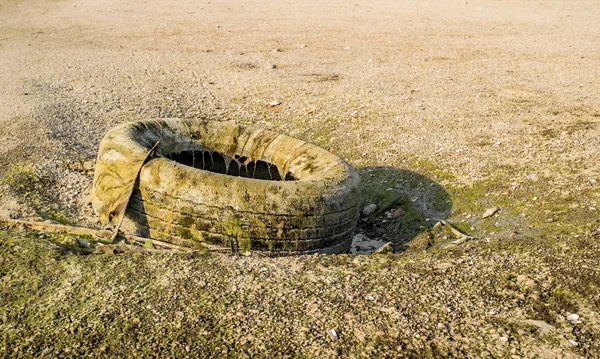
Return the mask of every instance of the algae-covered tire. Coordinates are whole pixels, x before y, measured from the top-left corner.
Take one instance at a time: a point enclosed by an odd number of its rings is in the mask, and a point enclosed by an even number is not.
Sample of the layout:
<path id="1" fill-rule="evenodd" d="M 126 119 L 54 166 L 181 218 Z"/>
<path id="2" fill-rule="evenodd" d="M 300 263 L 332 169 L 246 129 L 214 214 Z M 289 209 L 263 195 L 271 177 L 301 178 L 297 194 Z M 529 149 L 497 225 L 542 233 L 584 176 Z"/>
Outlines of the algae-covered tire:
<path id="1" fill-rule="evenodd" d="M 358 175 L 350 165 L 328 151 L 306 142 L 270 131 L 239 125 L 232 122 L 216 122 L 200 120 L 161 119 L 140 121 L 124 124 L 109 131 L 101 142 L 95 172 L 92 199 L 92 203 L 98 215 L 105 220 L 116 220 L 124 209 L 132 229 L 139 234 L 185 246 L 216 245 L 243 251 L 256 251 L 274 255 L 313 253 L 343 253 L 349 250 L 358 218 L 361 199 Z M 139 181 L 135 182 L 139 167 L 148 152 L 158 142 L 155 153 L 143 166 L 139 173 Z M 133 185 L 134 189 L 131 199 L 126 201 Z"/>

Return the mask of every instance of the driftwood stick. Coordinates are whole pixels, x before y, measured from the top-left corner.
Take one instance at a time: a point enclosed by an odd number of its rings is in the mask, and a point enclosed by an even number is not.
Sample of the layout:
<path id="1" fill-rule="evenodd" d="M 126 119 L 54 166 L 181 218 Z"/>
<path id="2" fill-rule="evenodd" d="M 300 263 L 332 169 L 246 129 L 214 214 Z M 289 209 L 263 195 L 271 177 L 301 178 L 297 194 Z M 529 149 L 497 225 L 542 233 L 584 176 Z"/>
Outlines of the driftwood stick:
<path id="1" fill-rule="evenodd" d="M 0 223 L 10 227 L 21 226 L 27 227 L 36 230 L 40 230 L 55 233 L 65 232 L 70 234 L 79 235 L 88 235 L 103 238 L 112 238 L 113 233 L 108 230 L 101 230 L 84 227 L 73 226 L 69 225 L 45 223 L 46 222 L 38 222 L 5 218 L 0 218 Z M 150 238 L 146 238 L 119 232 L 117 236 L 132 242 L 137 242 L 142 244 L 149 240 L 154 244 L 160 246 L 187 252 L 193 252 L 197 250 Z M 214 248 L 209 248 L 206 250 L 213 252 L 228 252 L 230 250 Z"/>
<path id="2" fill-rule="evenodd" d="M 395 197 L 390 201 L 385 204 L 375 212 L 371 215 L 370 214 L 369 218 L 373 218 L 384 212 L 384 211 L 388 209 L 392 206 L 397 202 L 403 198 L 403 195 L 399 195 Z"/>
<path id="3" fill-rule="evenodd" d="M 455 227 L 450 223 L 443 219 L 439 221 L 444 225 L 447 226 L 450 230 L 458 239 L 462 239 L 464 237 L 468 237 L 468 235 L 462 232 Z"/>
<path id="4" fill-rule="evenodd" d="M 141 170 L 143 166 L 148 159 L 161 141 L 157 141 L 154 145 L 148 152 L 146 156 L 139 166 L 137 172 L 126 200 L 123 206 L 123 209 L 120 215 L 119 219 L 112 235 L 109 240 L 114 243 L 114 242 L 118 235 L 121 226 L 124 219 L 126 210 L 134 190 L 135 184 L 139 176 Z"/>

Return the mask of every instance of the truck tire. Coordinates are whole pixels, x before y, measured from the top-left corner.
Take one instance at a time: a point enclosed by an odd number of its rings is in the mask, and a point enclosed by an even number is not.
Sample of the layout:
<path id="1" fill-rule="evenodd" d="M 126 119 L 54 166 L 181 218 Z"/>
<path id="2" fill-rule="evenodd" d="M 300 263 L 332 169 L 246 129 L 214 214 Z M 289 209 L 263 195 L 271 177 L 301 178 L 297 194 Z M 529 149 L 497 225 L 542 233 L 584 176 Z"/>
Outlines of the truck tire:
<path id="1" fill-rule="evenodd" d="M 361 200 L 358 175 L 350 165 L 332 153 L 304 141 L 269 131 L 228 122 L 197 120 L 161 119 L 126 123 L 110 130 L 101 142 L 95 171 L 92 198 L 93 207 L 102 220 L 115 221 L 126 208 L 127 226 L 137 234 L 189 247 L 208 245 L 220 246 L 243 252 L 254 251 L 270 255 L 279 255 L 321 253 L 344 253 L 349 250 L 357 222 Z M 137 172 L 148 152 L 159 141 L 153 156 Z M 128 198 L 133 185 L 133 194 Z"/>

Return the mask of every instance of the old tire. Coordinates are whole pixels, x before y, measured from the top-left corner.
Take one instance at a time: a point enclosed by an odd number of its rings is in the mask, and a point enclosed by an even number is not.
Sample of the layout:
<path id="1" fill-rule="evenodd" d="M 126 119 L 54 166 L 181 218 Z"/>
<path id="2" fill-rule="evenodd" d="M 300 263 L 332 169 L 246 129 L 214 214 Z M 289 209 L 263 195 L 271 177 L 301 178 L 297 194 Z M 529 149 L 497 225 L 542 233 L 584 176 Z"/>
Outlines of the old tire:
<path id="1" fill-rule="evenodd" d="M 268 131 L 244 126 L 229 122 L 214 122 L 199 120 L 162 119 L 141 121 L 124 124 L 109 131 L 101 142 L 95 172 L 92 199 L 92 203 L 98 215 L 105 220 L 114 220 L 127 205 L 127 197 L 136 177 L 139 166 L 152 146 L 160 140 L 154 156 L 143 165 L 127 208 L 127 217 L 137 233 L 181 245 L 193 247 L 204 244 L 216 245 L 243 251 L 255 251 L 276 255 L 311 253 L 343 253 L 349 250 L 358 218 L 360 201 L 359 177 L 349 164 L 324 149 L 300 140 Z M 173 161 L 167 157 L 183 151 L 213 151 L 221 154 L 223 158 L 243 158 L 246 162 L 263 161 L 277 167 L 284 177 L 286 173 L 295 180 L 277 181 L 234 176 L 196 168 Z"/>

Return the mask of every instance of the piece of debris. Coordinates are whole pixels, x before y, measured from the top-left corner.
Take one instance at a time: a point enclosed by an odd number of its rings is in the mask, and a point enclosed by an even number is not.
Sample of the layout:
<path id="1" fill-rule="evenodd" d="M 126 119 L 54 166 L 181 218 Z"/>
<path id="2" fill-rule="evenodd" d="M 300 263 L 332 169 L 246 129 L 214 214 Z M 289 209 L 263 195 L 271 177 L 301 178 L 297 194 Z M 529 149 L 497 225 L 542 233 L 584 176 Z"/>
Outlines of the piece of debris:
<path id="1" fill-rule="evenodd" d="M 269 107 L 273 107 L 281 105 L 281 102 L 277 100 L 275 100 L 271 101 L 268 105 Z"/>
<path id="2" fill-rule="evenodd" d="M 92 247 L 92 244 L 87 240 L 79 238 L 73 238 L 73 241 L 76 246 L 83 248 L 88 248 Z"/>
<path id="3" fill-rule="evenodd" d="M 143 247 L 149 249 L 155 249 L 154 245 L 152 240 L 149 239 L 144 242 Z"/>
<path id="4" fill-rule="evenodd" d="M 375 204 L 370 204 L 364 207 L 362 212 L 365 216 L 369 216 L 373 214 L 377 209 L 377 205 Z"/>
<path id="5" fill-rule="evenodd" d="M 405 214 L 406 212 L 401 207 L 390 214 L 391 219 L 392 218 L 396 218 Z"/>
<path id="6" fill-rule="evenodd" d="M 567 342 L 569 345 L 576 346 L 578 346 L 578 342 L 577 342 L 574 340 L 569 339 Z"/>
<path id="7" fill-rule="evenodd" d="M 492 207 L 494 208 L 489 208 L 482 214 L 482 218 L 487 218 L 492 216 L 496 214 L 500 209 L 497 207 Z"/>
<path id="8" fill-rule="evenodd" d="M 372 254 L 384 254 L 393 253 L 394 251 L 393 247 L 391 242 L 388 242 L 373 252 Z"/>
<path id="9" fill-rule="evenodd" d="M 567 320 L 571 322 L 578 321 L 579 319 L 579 315 L 574 313 L 569 315 L 566 318 Z"/>
<path id="10" fill-rule="evenodd" d="M 336 340 L 338 339 L 338 335 L 336 331 L 333 329 L 329 329 L 331 330 L 327 330 L 327 332 L 332 339 Z"/>

